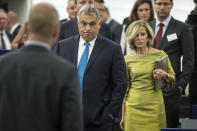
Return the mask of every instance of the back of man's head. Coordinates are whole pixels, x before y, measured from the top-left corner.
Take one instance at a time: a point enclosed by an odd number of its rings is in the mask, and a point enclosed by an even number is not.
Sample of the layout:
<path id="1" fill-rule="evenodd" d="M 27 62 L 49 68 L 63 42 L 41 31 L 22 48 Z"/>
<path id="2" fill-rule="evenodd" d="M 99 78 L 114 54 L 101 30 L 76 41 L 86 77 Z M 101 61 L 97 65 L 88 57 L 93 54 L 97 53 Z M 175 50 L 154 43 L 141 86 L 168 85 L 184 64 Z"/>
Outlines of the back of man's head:
<path id="1" fill-rule="evenodd" d="M 18 18 L 17 14 L 13 11 L 9 11 L 7 15 L 8 19 L 8 21 L 12 22 L 13 23 L 17 23 L 18 22 Z"/>
<path id="2" fill-rule="evenodd" d="M 41 37 L 47 38 L 53 35 L 54 31 L 59 25 L 59 16 L 56 9 L 50 4 L 46 3 L 41 3 L 37 4 L 31 8 L 29 17 L 28 22 L 27 30 L 28 30 L 29 35 L 33 34 L 35 35 L 39 35 Z"/>

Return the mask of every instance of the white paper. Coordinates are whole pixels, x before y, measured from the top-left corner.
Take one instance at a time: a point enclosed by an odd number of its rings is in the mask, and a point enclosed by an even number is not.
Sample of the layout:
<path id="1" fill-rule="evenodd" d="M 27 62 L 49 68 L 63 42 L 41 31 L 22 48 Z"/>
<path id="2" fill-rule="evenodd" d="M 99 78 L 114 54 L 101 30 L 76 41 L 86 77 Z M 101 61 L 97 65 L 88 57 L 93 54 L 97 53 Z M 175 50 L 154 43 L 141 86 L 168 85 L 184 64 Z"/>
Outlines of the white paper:
<path id="1" fill-rule="evenodd" d="M 171 34 L 167 36 L 168 42 L 172 41 L 177 39 L 177 35 L 178 34 L 175 33 Z"/>

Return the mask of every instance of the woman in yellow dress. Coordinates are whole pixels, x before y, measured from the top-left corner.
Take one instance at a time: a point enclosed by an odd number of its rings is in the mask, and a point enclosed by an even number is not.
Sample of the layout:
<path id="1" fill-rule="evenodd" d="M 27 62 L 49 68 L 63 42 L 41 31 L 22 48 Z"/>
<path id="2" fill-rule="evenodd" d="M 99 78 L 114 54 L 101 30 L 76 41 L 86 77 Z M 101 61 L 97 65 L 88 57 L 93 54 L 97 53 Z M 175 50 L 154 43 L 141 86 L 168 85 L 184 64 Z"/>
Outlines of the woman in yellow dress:
<path id="1" fill-rule="evenodd" d="M 152 48 L 154 36 L 153 32 L 151 28 L 146 21 L 139 20 L 132 23 L 128 28 L 126 33 L 128 41 L 130 45 L 134 52 L 126 56 L 125 55 L 125 60 L 127 68 L 128 80 L 128 86 L 122 106 L 122 119 L 120 123 L 121 128 L 125 131 L 160 131 L 161 128 L 166 128 L 166 122 L 165 109 L 164 102 L 161 89 L 156 90 L 154 85 L 155 79 L 164 79 L 167 84 L 172 84 L 175 79 L 175 75 L 170 63 L 169 58 L 167 63 L 168 67 L 167 72 L 161 69 L 154 69 L 155 65 L 155 61 L 161 57 L 168 55 L 163 51 Z"/>

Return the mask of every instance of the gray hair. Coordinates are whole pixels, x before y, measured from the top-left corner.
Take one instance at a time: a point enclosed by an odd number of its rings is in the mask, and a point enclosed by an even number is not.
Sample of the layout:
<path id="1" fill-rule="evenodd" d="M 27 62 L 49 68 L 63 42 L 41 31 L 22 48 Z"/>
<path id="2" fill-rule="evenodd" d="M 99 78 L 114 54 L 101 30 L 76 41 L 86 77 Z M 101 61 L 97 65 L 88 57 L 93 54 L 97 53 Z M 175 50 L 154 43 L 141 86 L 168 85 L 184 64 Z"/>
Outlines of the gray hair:
<path id="1" fill-rule="evenodd" d="M 97 16 L 99 22 L 101 19 L 101 15 L 97 7 L 96 7 L 92 5 L 84 5 L 79 11 L 77 15 L 77 19 L 79 20 L 80 18 L 80 14 L 83 13 L 87 15 L 92 15 L 94 12 Z"/>

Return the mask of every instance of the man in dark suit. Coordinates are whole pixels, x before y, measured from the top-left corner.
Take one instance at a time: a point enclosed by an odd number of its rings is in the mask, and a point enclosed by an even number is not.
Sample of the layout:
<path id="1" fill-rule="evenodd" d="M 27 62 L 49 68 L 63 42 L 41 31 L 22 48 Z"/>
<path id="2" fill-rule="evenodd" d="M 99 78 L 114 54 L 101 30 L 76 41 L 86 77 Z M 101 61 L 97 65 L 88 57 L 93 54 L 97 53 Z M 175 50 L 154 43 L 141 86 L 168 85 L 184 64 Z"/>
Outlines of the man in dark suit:
<path id="1" fill-rule="evenodd" d="M 60 32 L 59 35 L 58 40 L 62 40 L 78 34 L 79 34 L 78 28 L 77 25 L 77 18 L 73 18 L 75 19 L 72 19 L 68 21 L 61 24 Z M 111 33 L 109 27 L 105 24 L 103 23 L 101 26 L 101 28 L 99 32 L 99 34 L 108 38 L 111 39 L 112 35 L 111 37 Z M 94 0 L 75 0 L 76 4 L 76 12 L 78 12 L 82 6 L 86 5 L 90 5 L 94 3 Z"/>
<path id="2" fill-rule="evenodd" d="M 13 38 L 12 37 L 5 29 L 6 29 L 7 19 L 7 15 L 3 9 L 0 9 L 0 49 L 11 49 L 11 42 Z"/>
<path id="3" fill-rule="evenodd" d="M 13 11 L 9 11 L 7 15 L 7 28 L 12 36 L 14 40 L 15 37 L 18 33 L 21 26 L 18 21 L 18 19 L 17 14 Z"/>
<path id="4" fill-rule="evenodd" d="M 82 116 L 82 106 L 81 108 L 78 80 L 76 70 L 70 63 L 58 57 L 49 50 L 56 41 L 58 35 L 59 25 L 59 19 L 57 11 L 52 5 L 45 3 L 40 3 L 32 7 L 27 25 L 27 29 L 29 34 L 28 41 L 25 47 L 7 54 L 0 57 L 0 67 L 1 71 L 0 76 L 0 128 L 1 131 L 67 131 L 83 131 Z"/>
<path id="5" fill-rule="evenodd" d="M 115 20 L 111 18 L 110 19 L 110 14 L 108 9 L 106 6 L 105 9 L 104 9 L 102 17 L 103 21 L 104 22 L 108 25 L 112 34 L 112 40 L 120 44 L 121 33 L 122 31 L 122 26 Z"/>
<path id="6" fill-rule="evenodd" d="M 179 115 L 180 97 L 181 93 L 186 87 L 189 81 L 193 68 L 194 59 L 193 40 L 191 31 L 190 31 L 188 26 L 184 23 L 174 19 L 170 14 L 171 10 L 173 6 L 173 0 L 155 0 L 154 2 L 155 6 L 155 10 L 157 15 L 157 19 L 150 23 L 151 26 L 155 32 L 155 41 L 154 46 L 159 49 L 164 50 L 168 55 L 175 73 L 176 75 L 176 80 L 172 87 L 168 88 L 166 85 L 166 87 L 162 89 L 165 103 L 166 110 L 167 126 L 169 128 L 174 128 L 178 127 L 179 123 Z M 181 68 L 181 57 L 183 57 L 182 64 L 182 71 Z"/>
<path id="7" fill-rule="evenodd" d="M 121 108 L 121 104 L 126 90 L 127 82 L 126 69 L 122 52 L 120 46 L 114 42 L 102 36 L 98 35 L 99 30 L 101 25 L 101 17 L 98 9 L 93 6 L 87 5 L 82 8 L 78 14 L 78 25 L 80 36 L 78 35 L 69 38 L 58 42 L 55 49 L 56 53 L 60 56 L 68 60 L 74 64 L 78 69 L 78 73 L 80 77 L 81 89 L 82 94 L 83 98 L 82 100 L 84 109 L 84 117 L 85 131 L 112 131 L 112 125 L 114 118 L 118 117 L 118 113 L 120 112 Z M 86 61 L 84 62 L 85 57 Z"/>
<path id="8" fill-rule="evenodd" d="M 76 6 L 75 0 L 68 0 L 67 5 L 66 12 L 67 10 L 68 18 L 63 19 L 59 22 L 62 23 L 68 21 L 71 19 L 75 18 L 77 14 L 76 13 L 76 8 L 75 10 Z"/>

